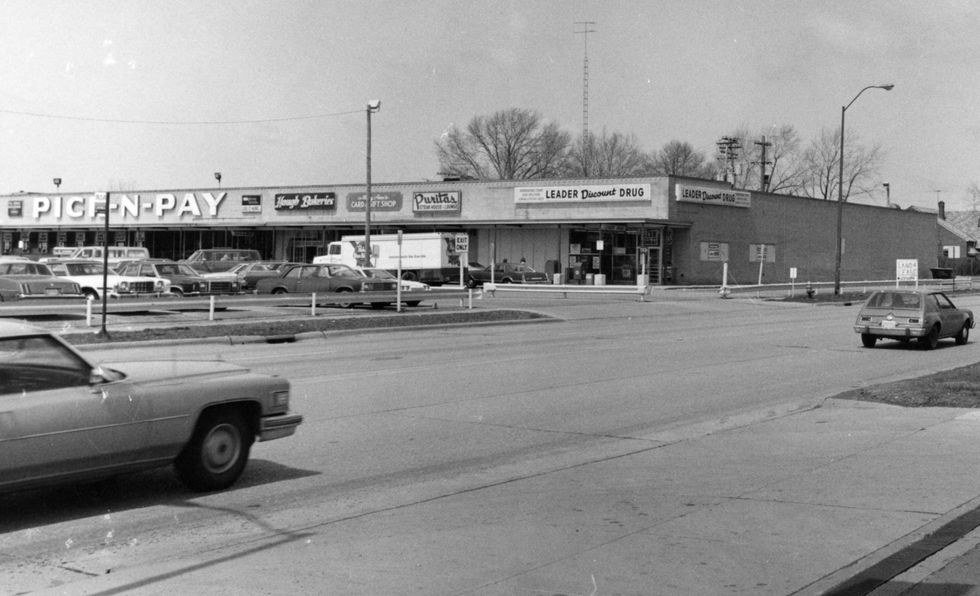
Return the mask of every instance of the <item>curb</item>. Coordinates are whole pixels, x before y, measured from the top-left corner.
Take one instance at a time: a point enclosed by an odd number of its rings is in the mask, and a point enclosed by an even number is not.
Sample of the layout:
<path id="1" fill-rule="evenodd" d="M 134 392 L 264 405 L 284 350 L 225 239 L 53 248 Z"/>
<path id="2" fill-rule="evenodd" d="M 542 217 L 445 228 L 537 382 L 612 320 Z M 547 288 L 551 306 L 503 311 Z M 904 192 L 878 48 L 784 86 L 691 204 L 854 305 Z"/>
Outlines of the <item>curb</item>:
<path id="1" fill-rule="evenodd" d="M 208 337 L 181 339 L 172 339 L 71 344 L 75 348 L 81 350 L 103 350 L 161 346 L 208 344 L 233 345 L 262 343 L 273 344 L 312 340 L 349 335 L 388 332 L 410 331 L 414 330 L 465 327 L 478 327 L 504 325 L 565 322 L 563 318 L 543 317 L 534 319 L 517 319 L 511 320 L 431 324 L 390 327 L 368 327 L 353 329 L 343 329 L 331 331 L 309 331 L 292 334 L 270 335 L 219 335 Z"/>

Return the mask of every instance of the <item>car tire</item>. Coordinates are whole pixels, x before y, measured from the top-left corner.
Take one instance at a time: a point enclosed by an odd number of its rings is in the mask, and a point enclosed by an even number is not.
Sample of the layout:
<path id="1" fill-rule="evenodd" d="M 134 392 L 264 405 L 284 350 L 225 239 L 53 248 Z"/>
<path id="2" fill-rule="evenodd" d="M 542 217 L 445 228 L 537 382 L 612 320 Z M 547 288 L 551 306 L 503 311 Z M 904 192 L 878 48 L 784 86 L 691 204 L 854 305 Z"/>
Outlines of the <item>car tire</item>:
<path id="1" fill-rule="evenodd" d="M 972 326 L 972 320 L 967 320 L 961 329 L 955 337 L 955 343 L 958 345 L 963 345 L 967 344 L 969 340 L 970 330 Z"/>
<path id="2" fill-rule="evenodd" d="M 201 417 L 189 442 L 175 461 L 175 468 L 181 481 L 194 491 L 204 492 L 222 490 L 233 484 L 242 473 L 247 462 L 254 437 L 242 413 L 237 410 L 225 408 L 207 411 Z"/>
<path id="3" fill-rule="evenodd" d="M 867 333 L 861 334 L 861 339 L 862 343 L 865 348 L 874 348 L 878 339 L 874 335 Z"/>
<path id="4" fill-rule="evenodd" d="M 184 293 L 181 289 L 177 288 L 171 288 L 170 293 L 174 296 L 178 298 L 182 298 L 184 297 Z"/>
<path id="5" fill-rule="evenodd" d="M 276 288 L 271 291 L 271 294 L 276 295 L 283 295 L 287 293 L 286 289 L 279 287 Z"/>
<path id="6" fill-rule="evenodd" d="M 465 284 L 467 288 L 473 289 L 477 287 L 478 285 L 477 281 L 472 277 L 468 277 Z"/>
<path id="7" fill-rule="evenodd" d="M 935 348 L 938 344 L 940 330 L 938 325 L 934 325 L 926 335 L 918 339 L 919 344 L 923 349 L 930 350 Z"/>
<path id="8" fill-rule="evenodd" d="M 100 301 L 100 296 L 95 290 L 87 289 L 82 292 L 86 298 L 94 301 Z"/>
<path id="9" fill-rule="evenodd" d="M 336 304 L 341 308 L 353 308 L 354 304 L 352 300 L 338 300 Z M 339 288 L 336 293 L 352 293 L 352 290 L 349 288 Z"/>

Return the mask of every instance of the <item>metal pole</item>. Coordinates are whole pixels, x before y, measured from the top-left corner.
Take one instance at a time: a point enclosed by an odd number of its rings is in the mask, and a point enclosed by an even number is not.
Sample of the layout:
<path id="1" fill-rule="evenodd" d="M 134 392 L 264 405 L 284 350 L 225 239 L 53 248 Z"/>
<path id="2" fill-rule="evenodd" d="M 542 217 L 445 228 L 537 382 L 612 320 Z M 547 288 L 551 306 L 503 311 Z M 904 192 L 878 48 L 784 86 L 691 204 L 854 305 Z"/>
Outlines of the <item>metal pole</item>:
<path id="1" fill-rule="evenodd" d="M 895 86 L 892 84 L 884 85 L 869 85 L 860 90 L 849 103 L 841 108 L 840 148 L 839 163 L 839 180 L 838 195 L 836 237 L 835 276 L 834 291 L 835 295 L 840 295 L 840 278 L 841 268 L 842 244 L 843 190 L 843 181 L 844 177 L 843 173 L 844 163 L 845 112 L 860 96 L 864 91 L 874 88 L 878 88 L 889 91 Z"/>
<path id="2" fill-rule="evenodd" d="M 838 199 L 836 219 L 836 238 L 834 292 L 835 296 L 840 294 L 841 261 L 842 259 L 842 227 L 843 205 L 843 179 L 844 157 L 844 130 L 846 106 L 842 106 L 841 111 L 841 124 L 840 135 L 839 176 Z"/>
<path id="3" fill-rule="evenodd" d="M 371 216 L 371 195 L 372 193 L 371 184 L 371 116 L 372 112 L 371 105 L 367 105 L 367 135 L 366 158 L 366 190 L 365 205 L 364 262 L 363 267 L 371 267 L 371 240 L 370 236 Z"/>
<path id="4" fill-rule="evenodd" d="M 105 196 L 104 214 L 105 216 L 104 230 L 103 253 L 103 269 L 102 292 L 102 303 L 101 326 L 100 330 L 96 335 L 107 340 L 109 336 L 107 329 L 107 309 L 108 289 L 107 285 L 108 271 L 108 253 L 109 241 L 110 219 L 109 215 L 110 193 L 106 191 Z"/>

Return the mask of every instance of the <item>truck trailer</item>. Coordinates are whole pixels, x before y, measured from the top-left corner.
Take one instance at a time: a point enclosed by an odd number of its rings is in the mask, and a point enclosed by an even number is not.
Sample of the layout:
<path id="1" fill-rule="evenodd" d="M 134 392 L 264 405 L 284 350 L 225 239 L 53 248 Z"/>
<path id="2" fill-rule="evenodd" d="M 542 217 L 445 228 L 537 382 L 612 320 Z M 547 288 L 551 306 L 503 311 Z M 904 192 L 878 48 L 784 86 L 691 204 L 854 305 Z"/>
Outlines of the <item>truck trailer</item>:
<path id="1" fill-rule="evenodd" d="M 402 279 L 423 282 L 432 285 L 461 284 L 461 266 L 466 266 L 465 252 L 459 254 L 457 250 L 457 238 L 466 234 L 442 233 L 429 233 L 402 234 L 399 248 L 399 234 L 387 234 L 371 235 L 371 265 L 397 275 L 399 268 L 399 257 L 401 262 L 400 268 Z M 342 236 L 341 241 L 329 242 L 326 254 L 315 257 L 313 263 L 340 264 L 365 267 L 364 235 Z M 461 241 L 459 248 L 464 246 Z"/>

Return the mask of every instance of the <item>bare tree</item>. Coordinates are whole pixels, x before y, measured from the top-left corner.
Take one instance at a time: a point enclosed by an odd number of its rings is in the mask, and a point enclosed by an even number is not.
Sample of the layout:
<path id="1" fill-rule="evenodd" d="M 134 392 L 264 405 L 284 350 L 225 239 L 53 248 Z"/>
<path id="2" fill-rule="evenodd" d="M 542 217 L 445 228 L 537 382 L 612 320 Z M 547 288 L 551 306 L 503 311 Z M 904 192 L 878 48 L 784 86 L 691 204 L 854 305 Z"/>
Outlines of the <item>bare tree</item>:
<path id="1" fill-rule="evenodd" d="M 839 193 L 840 161 L 840 129 L 831 130 L 823 129 L 819 137 L 810 144 L 803 154 L 801 164 L 802 181 L 799 190 L 805 196 L 829 200 L 837 198 Z M 877 189 L 878 169 L 881 159 L 881 150 L 879 146 L 867 148 L 860 144 L 855 135 L 850 134 L 844 156 L 843 190 L 842 195 L 845 202 L 852 196 L 870 195 Z"/>
<path id="2" fill-rule="evenodd" d="M 437 154 L 440 164 L 440 170 L 443 175 L 482 180 L 495 179 L 534 179 L 558 176 L 565 166 L 565 162 L 570 143 L 570 134 L 561 131 L 556 124 L 543 122 L 541 117 L 536 111 L 514 108 L 496 112 L 489 116 L 477 116 L 472 119 L 464 131 L 453 128 L 436 143 Z"/>
<path id="3" fill-rule="evenodd" d="M 715 170 L 712 165 L 706 163 L 706 159 L 704 154 L 695 150 L 689 143 L 673 140 L 664 145 L 662 149 L 655 153 L 651 159 L 651 174 L 656 175 L 671 175 L 695 177 L 710 178 L 714 176 Z"/>
<path id="4" fill-rule="evenodd" d="M 600 137 L 590 134 L 581 136 L 569 152 L 565 173 L 567 176 L 603 177 L 641 176 L 649 173 L 651 168 L 648 158 L 639 147 L 635 135 L 626 135 L 616 132 L 610 134 L 604 129 Z"/>

